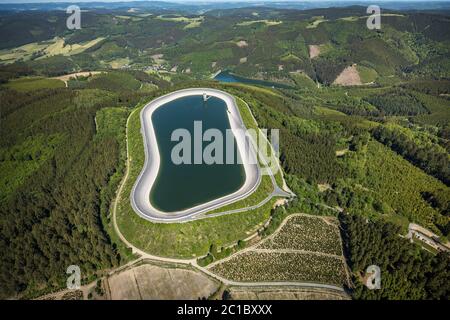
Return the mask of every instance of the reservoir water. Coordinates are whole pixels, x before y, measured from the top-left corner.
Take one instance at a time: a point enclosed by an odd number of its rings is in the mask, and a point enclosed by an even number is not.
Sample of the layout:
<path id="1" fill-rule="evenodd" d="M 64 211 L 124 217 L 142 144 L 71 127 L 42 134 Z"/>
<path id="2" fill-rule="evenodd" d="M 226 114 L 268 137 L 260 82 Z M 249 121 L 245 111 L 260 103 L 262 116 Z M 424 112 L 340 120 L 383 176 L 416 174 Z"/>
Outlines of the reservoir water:
<path id="1" fill-rule="evenodd" d="M 152 119 L 161 160 L 157 178 L 150 192 L 150 201 L 156 209 L 166 212 L 180 211 L 205 203 L 232 193 L 240 189 L 246 180 L 244 166 L 236 161 L 232 164 L 183 164 L 177 165 L 172 162 L 171 154 L 173 148 L 180 141 L 171 141 L 172 131 L 182 128 L 189 131 L 192 138 L 191 148 L 192 160 L 194 156 L 194 121 L 202 121 L 202 133 L 211 128 L 220 130 L 225 140 L 226 130 L 230 128 L 226 103 L 219 98 L 210 97 L 205 103 L 202 96 L 195 95 L 176 99 L 161 106 L 153 112 Z M 234 140 L 234 150 L 235 160 L 238 153 L 238 149 Z M 203 148 L 212 142 L 203 142 Z M 226 159 L 226 149 L 224 152 L 224 159 Z"/>
<path id="2" fill-rule="evenodd" d="M 264 86 L 269 87 L 287 89 L 291 89 L 292 87 L 291 86 L 279 83 L 261 80 L 247 78 L 243 77 L 233 74 L 228 71 L 223 71 L 221 72 L 213 78 L 219 82 L 232 83 L 243 83 L 247 84 Z"/>

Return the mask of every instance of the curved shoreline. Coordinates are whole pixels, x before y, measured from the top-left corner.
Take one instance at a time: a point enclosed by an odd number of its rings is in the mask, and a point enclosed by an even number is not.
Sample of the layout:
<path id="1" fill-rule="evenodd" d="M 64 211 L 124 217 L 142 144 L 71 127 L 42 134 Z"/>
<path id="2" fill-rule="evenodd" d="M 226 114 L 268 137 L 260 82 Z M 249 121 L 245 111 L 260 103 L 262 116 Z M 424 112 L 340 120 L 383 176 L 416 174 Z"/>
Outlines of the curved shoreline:
<path id="1" fill-rule="evenodd" d="M 245 158 L 247 157 L 245 144 L 247 140 L 242 129 L 246 129 L 240 114 L 235 98 L 231 95 L 219 90 L 203 88 L 195 88 L 176 91 L 155 99 L 145 105 L 140 114 L 141 126 L 141 133 L 143 137 L 145 156 L 145 161 L 144 166 L 133 187 L 130 199 L 133 210 L 143 218 L 152 222 L 167 223 L 172 222 L 184 222 L 191 221 L 196 216 L 240 200 L 248 196 L 256 190 L 261 181 L 261 172 L 256 160 L 256 154 L 253 147 L 248 148 L 250 151 L 248 155 L 252 161 L 246 161 Z M 150 200 L 150 191 L 156 180 L 159 171 L 160 163 L 160 156 L 157 142 L 152 120 L 152 114 L 156 109 L 173 100 L 187 96 L 202 95 L 205 93 L 209 96 L 213 96 L 223 100 L 226 104 L 229 112 L 227 112 L 231 130 L 234 134 L 239 151 L 243 160 L 243 164 L 246 175 L 245 181 L 240 189 L 230 194 L 207 202 L 185 210 L 173 212 L 163 212 L 153 207 Z"/>

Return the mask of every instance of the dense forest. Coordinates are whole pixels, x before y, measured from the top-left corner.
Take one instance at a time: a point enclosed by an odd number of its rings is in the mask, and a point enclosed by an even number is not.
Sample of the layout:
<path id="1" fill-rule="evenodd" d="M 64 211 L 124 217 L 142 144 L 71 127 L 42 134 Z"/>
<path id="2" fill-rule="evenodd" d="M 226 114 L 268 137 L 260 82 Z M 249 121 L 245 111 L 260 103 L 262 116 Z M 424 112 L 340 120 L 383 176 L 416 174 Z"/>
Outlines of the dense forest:
<path id="1" fill-rule="evenodd" d="M 450 257 L 445 253 L 440 253 L 434 256 L 399 236 L 399 227 L 392 224 L 378 221 L 371 221 L 356 215 L 340 214 L 345 250 L 349 263 L 354 275 L 353 281 L 356 287 L 352 289 L 352 296 L 357 299 L 381 299 L 398 300 L 411 299 L 415 300 L 422 299 L 443 299 L 448 300 L 450 296 Z M 369 265 L 378 265 L 381 270 L 381 290 L 370 290 L 363 285 L 362 276 Z"/>
<path id="2" fill-rule="evenodd" d="M 379 109 L 382 115 L 401 115 L 412 116 L 420 114 L 427 113 L 428 111 L 418 99 L 404 91 L 400 90 L 395 90 L 397 91 L 388 92 L 381 95 L 377 95 L 369 97 L 365 100 Z"/>
<path id="3" fill-rule="evenodd" d="M 444 182 L 447 186 L 450 185 L 450 159 L 447 152 L 443 147 L 436 143 L 424 141 L 420 141 L 417 137 L 415 142 L 414 137 L 410 137 L 405 130 L 400 127 L 394 128 L 396 127 L 379 126 L 374 131 L 374 137 L 382 143 L 387 145 L 395 151 L 422 169 L 429 174 L 434 176 Z"/>
<path id="4" fill-rule="evenodd" d="M 11 296 L 18 293 L 32 295 L 41 290 L 50 290 L 60 287 L 66 277 L 65 270 L 70 265 L 80 265 L 83 279 L 87 279 L 98 272 L 119 264 L 121 257 L 105 231 L 102 221 L 108 213 L 100 210 L 108 207 L 115 194 L 115 189 L 109 188 L 110 180 L 119 167 L 120 142 L 111 135 L 98 134 L 96 116 L 98 111 L 111 106 L 133 107 L 147 93 L 127 91 L 124 86 L 120 92 L 112 83 L 118 78 L 113 74 L 109 79 L 98 78 L 96 86 L 110 90 L 90 89 L 81 90 L 63 89 L 48 89 L 26 92 L 7 90 L 0 91 L 1 113 L 0 167 L 2 172 L 0 202 L 0 236 L 1 266 L 0 277 L 2 297 Z"/>

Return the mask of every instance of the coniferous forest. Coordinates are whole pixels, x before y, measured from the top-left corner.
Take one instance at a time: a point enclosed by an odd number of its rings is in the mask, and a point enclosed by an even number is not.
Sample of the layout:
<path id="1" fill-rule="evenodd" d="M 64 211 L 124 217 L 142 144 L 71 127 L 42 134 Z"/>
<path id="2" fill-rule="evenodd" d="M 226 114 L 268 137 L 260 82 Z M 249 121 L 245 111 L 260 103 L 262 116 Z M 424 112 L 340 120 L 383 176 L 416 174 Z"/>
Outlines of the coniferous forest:
<path id="1" fill-rule="evenodd" d="M 373 222 L 359 216 L 353 215 L 341 214 L 340 218 L 343 228 L 344 246 L 350 267 L 354 274 L 355 287 L 353 296 L 357 299 L 387 299 L 392 300 L 415 299 L 447 299 L 450 293 L 450 257 L 445 253 L 440 253 L 435 256 L 419 248 L 405 239 L 399 237 L 399 227 L 389 223 Z M 370 290 L 364 286 L 362 277 L 368 265 L 376 265 L 380 267 L 382 285 L 380 290 Z"/>
<path id="2" fill-rule="evenodd" d="M 2 259 L 0 276 L 2 296 L 9 296 L 26 288 L 38 290 L 42 285 L 59 287 L 69 265 L 77 264 L 91 276 L 99 270 L 107 269 L 120 264 L 120 257 L 103 227 L 102 220 L 109 213 L 100 211 L 102 206 L 108 208 L 116 190 L 105 191 L 111 177 L 116 171 L 119 164 L 119 141 L 109 136 L 99 136 L 96 131 L 96 112 L 110 106 L 134 106 L 141 97 L 129 93 L 117 94 L 96 89 L 90 90 L 50 89 L 31 94 L 6 90 L 0 93 L 2 104 L 1 148 L 3 189 L 2 194 L 0 243 Z"/>

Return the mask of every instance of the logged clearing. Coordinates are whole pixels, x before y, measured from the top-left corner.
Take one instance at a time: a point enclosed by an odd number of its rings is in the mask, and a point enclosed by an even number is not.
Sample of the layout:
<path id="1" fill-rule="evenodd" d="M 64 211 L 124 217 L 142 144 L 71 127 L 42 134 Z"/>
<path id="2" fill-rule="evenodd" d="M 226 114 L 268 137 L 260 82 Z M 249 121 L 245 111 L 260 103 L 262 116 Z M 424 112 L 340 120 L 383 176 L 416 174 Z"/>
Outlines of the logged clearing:
<path id="1" fill-rule="evenodd" d="M 241 48 L 245 47 L 249 46 L 248 45 L 247 41 L 243 40 L 239 41 L 236 43 L 237 46 Z"/>
<path id="2" fill-rule="evenodd" d="M 109 297 L 113 300 L 194 300 L 209 297 L 218 290 L 220 284 L 201 273 L 186 269 L 161 267 L 155 265 L 145 264 L 124 271 L 114 275 L 107 279 L 109 290 Z"/>
<path id="3" fill-rule="evenodd" d="M 315 59 L 314 58 L 319 56 L 320 54 L 320 46 L 318 45 L 309 45 L 309 54 L 311 59 Z"/>
<path id="4" fill-rule="evenodd" d="M 346 67 L 341 73 L 335 80 L 333 84 L 337 85 L 346 86 L 355 86 L 364 84 L 362 82 L 358 71 L 356 65 L 351 65 L 353 66 Z"/>

